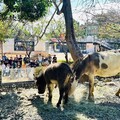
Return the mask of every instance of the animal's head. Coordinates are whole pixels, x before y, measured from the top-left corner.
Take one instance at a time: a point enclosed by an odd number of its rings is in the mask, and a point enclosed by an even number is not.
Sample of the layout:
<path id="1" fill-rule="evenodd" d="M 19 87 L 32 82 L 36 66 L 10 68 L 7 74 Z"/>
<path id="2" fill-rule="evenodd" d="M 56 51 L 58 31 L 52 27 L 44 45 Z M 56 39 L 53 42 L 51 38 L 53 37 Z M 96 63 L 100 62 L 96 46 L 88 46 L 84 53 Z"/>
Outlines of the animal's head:
<path id="1" fill-rule="evenodd" d="M 44 74 L 42 70 L 38 70 L 38 68 L 37 68 L 34 73 L 33 76 L 34 74 L 34 80 L 36 81 L 37 89 L 38 87 L 38 92 L 39 94 L 43 94 L 45 92 L 46 86 L 46 82 L 44 76 Z"/>
<path id="2" fill-rule="evenodd" d="M 36 67 L 34 70 L 34 75 L 33 73 L 34 79 L 40 76 L 42 72 L 43 72 L 42 67 Z"/>
<path id="3" fill-rule="evenodd" d="M 76 75 L 74 73 L 73 76 L 70 77 L 70 85 L 71 83 L 70 88 L 68 94 L 69 96 L 72 95 L 76 88 L 78 84 L 78 80 L 76 80 Z"/>

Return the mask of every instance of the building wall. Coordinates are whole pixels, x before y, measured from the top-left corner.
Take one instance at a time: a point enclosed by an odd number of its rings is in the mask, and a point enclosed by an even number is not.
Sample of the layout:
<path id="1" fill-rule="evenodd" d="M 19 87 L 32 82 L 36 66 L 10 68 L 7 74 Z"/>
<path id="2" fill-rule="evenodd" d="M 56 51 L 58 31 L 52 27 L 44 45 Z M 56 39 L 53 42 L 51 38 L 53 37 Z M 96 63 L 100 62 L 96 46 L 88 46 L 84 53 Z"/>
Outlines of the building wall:
<path id="1" fill-rule="evenodd" d="M 37 51 L 45 51 L 45 42 L 43 41 L 39 41 L 37 45 L 36 45 L 34 50 Z"/>
<path id="2" fill-rule="evenodd" d="M 87 53 L 93 53 L 94 51 L 94 47 L 93 43 L 87 43 L 86 45 L 86 49 Z"/>
<path id="3" fill-rule="evenodd" d="M 31 55 L 32 56 L 35 54 L 39 54 L 41 52 L 46 52 L 47 54 L 56 55 L 58 58 L 58 60 L 65 60 L 65 54 L 61 52 L 56 52 L 52 49 L 54 48 L 49 44 L 49 40 L 48 42 L 43 41 L 39 41 L 37 45 L 35 46 L 34 50 Z M 7 41 L 3 44 L 3 53 L 6 53 L 7 57 L 9 54 L 9 56 L 18 54 L 25 55 L 26 53 L 26 51 L 14 51 L 14 39 L 7 39 Z M 98 46 L 94 46 L 93 43 L 87 43 L 86 45 L 86 49 L 87 53 L 95 52 L 94 51 L 94 49 Z M 72 59 L 71 55 L 72 54 L 68 53 L 68 59 Z M 1 45 L 0 43 L 0 47 L 2 47 Z M 1 50 L 0 48 L 0 52 L 1 54 Z"/>
<path id="4" fill-rule="evenodd" d="M 5 40 L 7 41 L 4 43 L 3 44 L 3 53 L 5 53 L 8 57 L 13 56 L 17 54 L 25 55 L 26 53 L 26 51 L 14 51 L 14 38 L 10 38 Z M 41 41 L 35 46 L 34 50 L 31 55 L 35 55 L 33 54 L 38 53 L 42 51 L 45 51 L 45 42 Z M 0 60 L 2 56 L 2 45 L 0 42 Z"/>
<path id="5" fill-rule="evenodd" d="M 14 51 L 14 39 L 7 39 L 5 43 L 3 45 L 3 53 L 13 53 Z"/>

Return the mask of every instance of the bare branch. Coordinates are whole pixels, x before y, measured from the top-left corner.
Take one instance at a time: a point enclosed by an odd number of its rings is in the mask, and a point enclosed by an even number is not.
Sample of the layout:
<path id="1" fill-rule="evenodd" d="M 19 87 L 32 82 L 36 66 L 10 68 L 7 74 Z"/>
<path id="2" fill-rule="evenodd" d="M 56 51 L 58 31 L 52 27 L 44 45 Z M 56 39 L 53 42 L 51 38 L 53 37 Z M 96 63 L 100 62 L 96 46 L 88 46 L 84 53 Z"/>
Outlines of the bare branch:
<path id="1" fill-rule="evenodd" d="M 47 29 L 47 28 L 49 25 L 54 16 L 56 12 L 56 9 L 53 14 L 47 24 L 42 34 L 40 35 L 42 36 L 35 36 L 40 38 L 38 39 L 41 39 L 45 33 Z M 38 42 L 37 41 L 37 43 L 38 43 Z"/>
<path id="2" fill-rule="evenodd" d="M 57 13 L 59 16 L 62 12 L 62 8 L 60 11 L 59 8 L 60 5 L 63 1 L 64 0 L 60 0 L 60 2 L 57 6 L 57 4 L 55 0 L 52 0 L 54 5 L 55 5 Z"/>

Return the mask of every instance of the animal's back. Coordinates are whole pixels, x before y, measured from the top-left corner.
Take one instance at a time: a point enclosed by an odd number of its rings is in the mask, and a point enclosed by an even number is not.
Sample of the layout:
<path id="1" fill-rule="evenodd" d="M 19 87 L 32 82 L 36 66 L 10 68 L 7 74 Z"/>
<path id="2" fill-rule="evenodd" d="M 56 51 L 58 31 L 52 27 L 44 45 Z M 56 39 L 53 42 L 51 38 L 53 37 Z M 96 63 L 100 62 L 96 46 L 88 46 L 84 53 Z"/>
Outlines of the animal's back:
<path id="1" fill-rule="evenodd" d="M 98 62 L 99 62 L 98 66 L 100 67 L 96 69 L 95 74 L 102 77 L 108 77 L 113 76 L 120 72 L 120 53 L 108 52 L 110 51 L 106 52 L 99 52 L 98 54 L 99 58 Z"/>
<path id="2" fill-rule="evenodd" d="M 72 71 L 68 64 L 64 63 L 55 63 L 50 65 L 46 68 L 45 73 L 45 77 L 48 81 L 49 79 L 51 83 L 52 82 L 56 84 L 58 83 L 58 81 L 62 83 L 64 83 L 64 81 L 66 78 L 68 76 L 72 74 Z"/>

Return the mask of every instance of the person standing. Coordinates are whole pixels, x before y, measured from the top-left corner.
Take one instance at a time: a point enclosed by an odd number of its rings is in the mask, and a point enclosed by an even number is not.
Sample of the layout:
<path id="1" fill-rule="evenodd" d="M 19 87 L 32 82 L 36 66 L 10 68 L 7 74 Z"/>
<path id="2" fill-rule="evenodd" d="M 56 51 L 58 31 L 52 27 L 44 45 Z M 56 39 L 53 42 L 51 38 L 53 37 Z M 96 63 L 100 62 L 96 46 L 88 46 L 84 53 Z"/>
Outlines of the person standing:
<path id="1" fill-rule="evenodd" d="M 52 60 L 52 58 L 50 54 L 49 53 L 48 60 L 49 64 L 51 64 Z"/>
<path id="2" fill-rule="evenodd" d="M 20 68 L 22 67 L 22 56 L 20 55 L 18 59 L 18 63 Z"/>
<path id="3" fill-rule="evenodd" d="M 28 58 L 26 54 L 25 57 L 23 59 L 24 64 L 26 64 L 30 62 L 29 58 Z"/>
<path id="4" fill-rule="evenodd" d="M 18 62 L 17 71 L 17 76 L 18 78 L 23 77 L 22 74 L 21 70 L 22 72 L 21 67 L 21 66 L 20 62 Z"/>
<path id="5" fill-rule="evenodd" d="M 10 65 L 8 63 L 5 69 L 5 73 L 7 77 L 8 76 L 10 75 Z"/>
<path id="6" fill-rule="evenodd" d="M 55 54 L 53 57 L 53 63 L 57 63 L 57 58 Z"/>
<path id="7" fill-rule="evenodd" d="M 14 58 L 10 57 L 9 62 L 10 68 L 13 68 L 13 59 Z"/>
<path id="8" fill-rule="evenodd" d="M 2 56 L 2 61 L 5 62 L 7 58 L 5 54 Z"/>
<path id="9" fill-rule="evenodd" d="M 42 55 L 40 54 L 38 54 L 39 65 L 42 65 Z"/>
<path id="10" fill-rule="evenodd" d="M 5 71 L 6 67 L 4 63 L 3 61 L 1 67 L 2 65 L 2 76 L 4 77 L 6 75 Z"/>
<path id="11" fill-rule="evenodd" d="M 68 54 L 69 53 L 65 52 L 65 57 L 66 63 L 70 62 L 68 60 Z"/>
<path id="12" fill-rule="evenodd" d="M 17 66 L 16 59 L 14 56 L 13 65 L 12 66 L 14 70 Z"/>
<path id="13" fill-rule="evenodd" d="M 16 66 L 18 66 L 18 56 L 17 54 L 15 58 L 14 59 L 15 64 L 16 62 Z"/>

